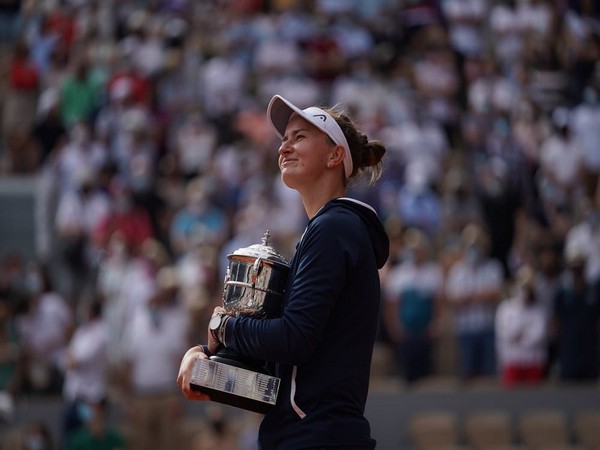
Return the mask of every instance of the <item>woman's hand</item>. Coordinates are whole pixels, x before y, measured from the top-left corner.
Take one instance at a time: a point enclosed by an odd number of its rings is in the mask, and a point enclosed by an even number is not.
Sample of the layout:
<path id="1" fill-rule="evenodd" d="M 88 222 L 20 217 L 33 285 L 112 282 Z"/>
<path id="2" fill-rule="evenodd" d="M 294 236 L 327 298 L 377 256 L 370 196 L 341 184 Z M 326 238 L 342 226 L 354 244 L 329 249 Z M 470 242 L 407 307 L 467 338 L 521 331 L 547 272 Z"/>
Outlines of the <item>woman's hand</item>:
<path id="1" fill-rule="evenodd" d="M 206 394 L 192 389 L 190 385 L 191 376 L 195 361 L 199 358 L 208 359 L 208 357 L 204 352 L 201 346 L 196 346 L 189 349 L 185 354 L 182 359 L 177 380 L 177 385 L 187 400 L 210 400 L 210 397 Z"/>
<path id="2" fill-rule="evenodd" d="M 210 352 L 214 354 L 221 347 L 221 343 L 214 338 L 212 333 L 211 332 L 209 328 L 208 331 L 208 335 L 207 340 L 209 353 Z M 219 314 L 225 314 L 226 310 L 222 307 L 220 306 L 216 306 L 213 312 L 213 316 Z"/>

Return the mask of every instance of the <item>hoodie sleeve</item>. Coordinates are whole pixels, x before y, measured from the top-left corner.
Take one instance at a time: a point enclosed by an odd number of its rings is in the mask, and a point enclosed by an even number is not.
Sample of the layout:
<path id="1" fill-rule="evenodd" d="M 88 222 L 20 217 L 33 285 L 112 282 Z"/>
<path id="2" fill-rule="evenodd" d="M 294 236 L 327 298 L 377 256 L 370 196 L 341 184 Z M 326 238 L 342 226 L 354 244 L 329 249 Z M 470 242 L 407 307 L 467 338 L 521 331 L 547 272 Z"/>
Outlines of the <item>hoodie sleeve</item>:
<path id="1" fill-rule="evenodd" d="M 309 359 L 323 335 L 336 301 L 343 290 L 352 267 L 358 263 L 362 246 L 357 244 L 365 239 L 366 231 L 364 225 L 358 216 L 344 210 L 336 210 L 317 217 L 311 222 L 304 235 L 295 255 L 290 275 L 292 280 L 286 293 L 286 304 L 281 318 L 264 320 L 249 318 L 234 318 L 228 322 L 225 337 L 226 346 L 257 359 L 289 364 L 301 364 Z"/>

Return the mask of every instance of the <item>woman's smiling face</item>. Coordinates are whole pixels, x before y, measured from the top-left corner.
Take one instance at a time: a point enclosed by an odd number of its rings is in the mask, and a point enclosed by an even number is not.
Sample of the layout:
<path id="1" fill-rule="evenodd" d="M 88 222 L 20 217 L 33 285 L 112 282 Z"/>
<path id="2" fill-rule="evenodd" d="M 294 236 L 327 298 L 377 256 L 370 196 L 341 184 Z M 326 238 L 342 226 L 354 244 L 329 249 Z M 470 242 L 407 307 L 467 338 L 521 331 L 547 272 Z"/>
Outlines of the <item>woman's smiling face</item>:
<path id="1" fill-rule="evenodd" d="M 296 189 L 306 183 L 318 179 L 327 168 L 327 162 L 330 150 L 335 148 L 335 144 L 330 143 L 327 135 L 298 115 L 292 114 L 286 128 L 282 143 L 278 151 L 279 155 L 279 165 L 284 183 L 291 188 Z"/>

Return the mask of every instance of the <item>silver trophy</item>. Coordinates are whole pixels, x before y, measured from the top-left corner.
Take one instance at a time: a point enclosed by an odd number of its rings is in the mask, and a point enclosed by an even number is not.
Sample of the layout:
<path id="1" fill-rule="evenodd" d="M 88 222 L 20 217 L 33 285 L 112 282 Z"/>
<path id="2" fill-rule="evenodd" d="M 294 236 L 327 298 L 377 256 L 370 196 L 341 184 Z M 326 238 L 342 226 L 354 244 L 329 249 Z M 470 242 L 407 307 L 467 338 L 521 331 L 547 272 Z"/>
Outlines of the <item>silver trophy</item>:
<path id="1" fill-rule="evenodd" d="M 269 230 L 263 236 L 262 243 L 239 249 L 227 256 L 229 262 L 224 282 L 223 307 L 228 315 L 235 317 L 248 317 L 260 319 L 274 318 L 281 315 L 283 296 L 290 264 L 269 245 Z M 280 383 L 280 379 L 272 375 L 266 368 L 265 362 L 250 359 L 222 346 L 210 359 L 197 359 L 194 366 L 190 383 L 192 388 L 208 394 L 213 401 L 264 414 L 276 403 Z"/>

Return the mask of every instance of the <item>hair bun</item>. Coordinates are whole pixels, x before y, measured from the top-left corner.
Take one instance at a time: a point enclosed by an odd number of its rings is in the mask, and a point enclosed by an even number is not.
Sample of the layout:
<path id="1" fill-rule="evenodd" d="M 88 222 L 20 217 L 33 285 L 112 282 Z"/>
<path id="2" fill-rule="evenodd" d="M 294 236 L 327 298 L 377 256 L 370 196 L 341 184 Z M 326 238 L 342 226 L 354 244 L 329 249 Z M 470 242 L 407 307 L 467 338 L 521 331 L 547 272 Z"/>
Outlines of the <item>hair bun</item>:
<path id="1" fill-rule="evenodd" d="M 386 149 L 381 142 L 377 141 L 371 141 L 366 144 L 365 148 L 367 151 L 368 158 L 367 162 L 367 166 L 375 166 L 379 164 L 385 153 Z"/>

